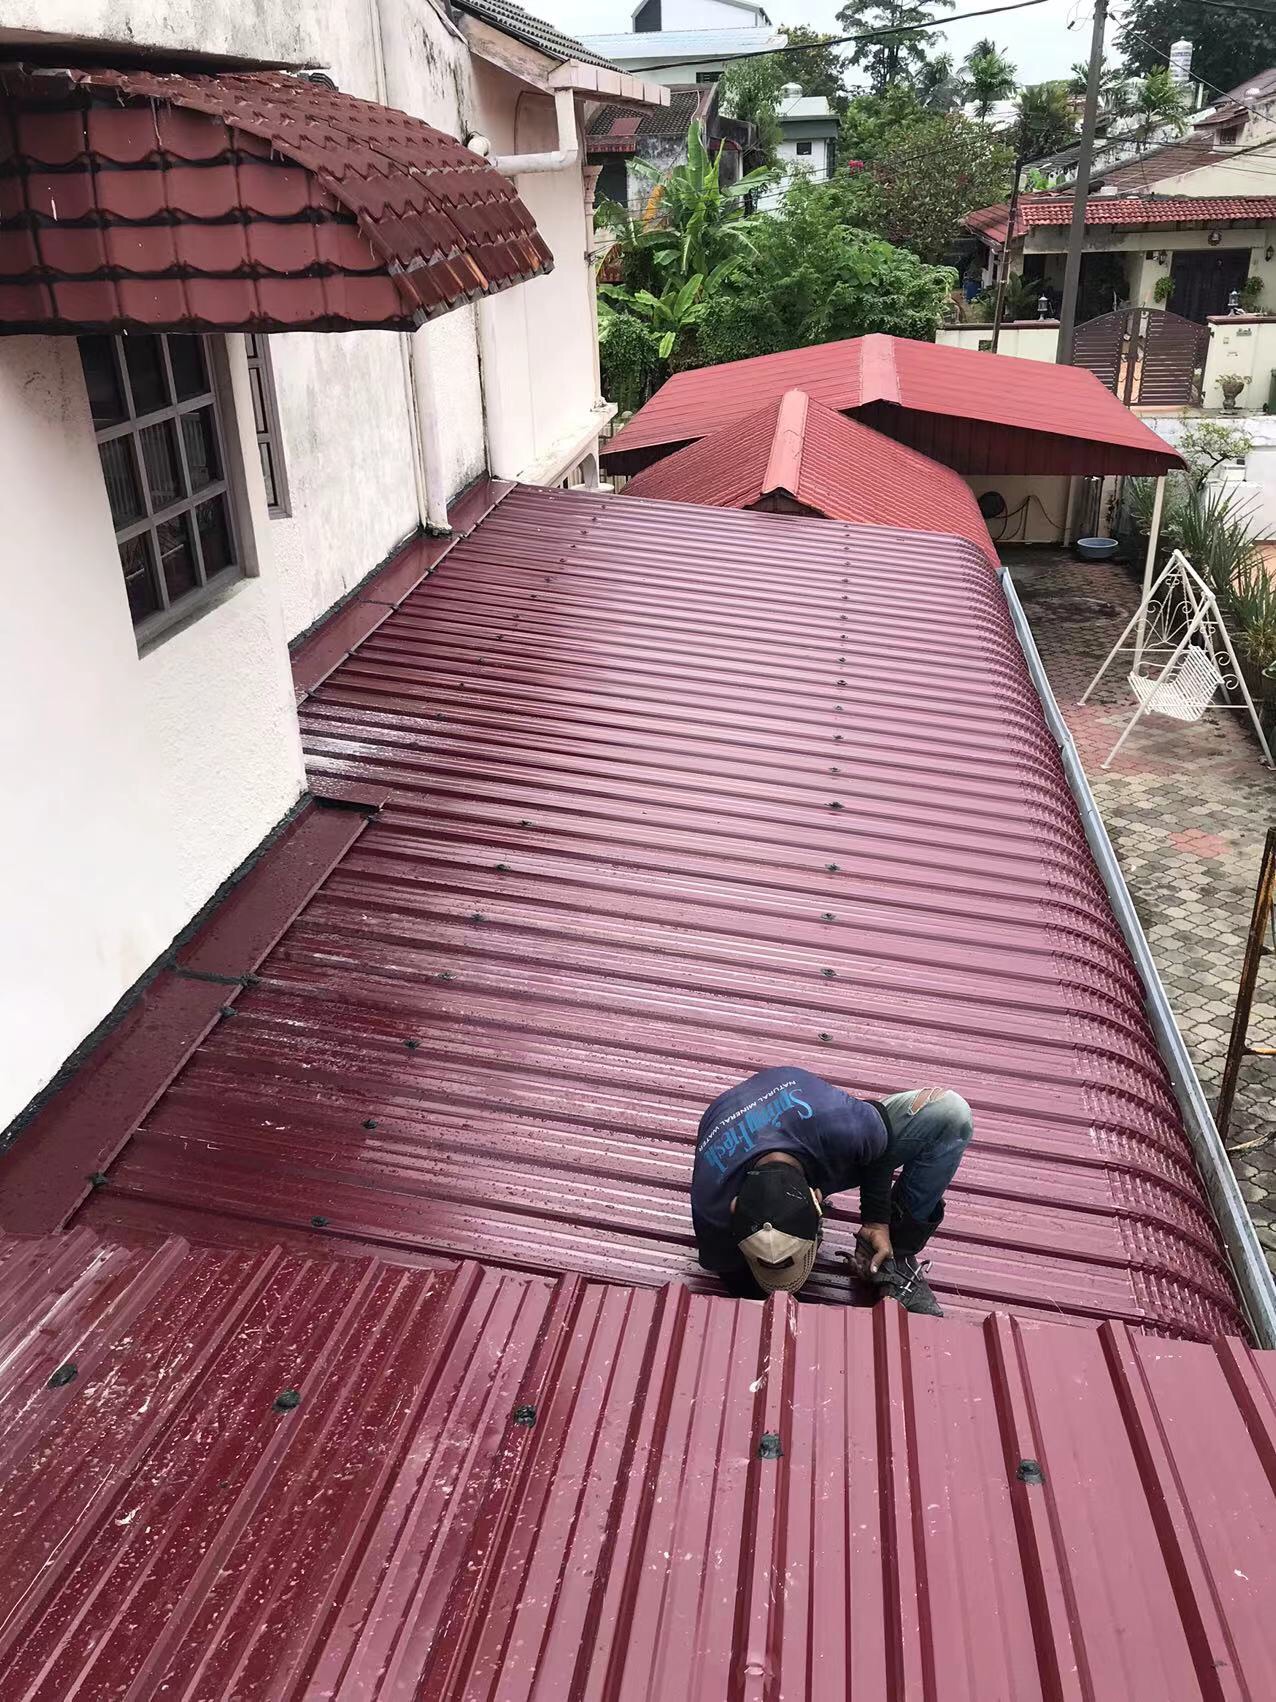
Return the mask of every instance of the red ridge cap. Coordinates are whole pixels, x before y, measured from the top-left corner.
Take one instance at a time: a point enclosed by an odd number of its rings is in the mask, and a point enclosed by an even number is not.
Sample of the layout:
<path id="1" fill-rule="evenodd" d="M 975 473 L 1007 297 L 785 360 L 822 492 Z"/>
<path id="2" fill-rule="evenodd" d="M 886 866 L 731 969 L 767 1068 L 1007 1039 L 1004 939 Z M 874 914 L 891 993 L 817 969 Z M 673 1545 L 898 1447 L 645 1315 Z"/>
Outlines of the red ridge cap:
<path id="1" fill-rule="evenodd" d="M 796 497 L 800 481 L 809 399 L 805 392 L 795 389 L 785 393 L 779 404 L 774 435 L 762 487 L 764 495 L 781 489 Z"/>

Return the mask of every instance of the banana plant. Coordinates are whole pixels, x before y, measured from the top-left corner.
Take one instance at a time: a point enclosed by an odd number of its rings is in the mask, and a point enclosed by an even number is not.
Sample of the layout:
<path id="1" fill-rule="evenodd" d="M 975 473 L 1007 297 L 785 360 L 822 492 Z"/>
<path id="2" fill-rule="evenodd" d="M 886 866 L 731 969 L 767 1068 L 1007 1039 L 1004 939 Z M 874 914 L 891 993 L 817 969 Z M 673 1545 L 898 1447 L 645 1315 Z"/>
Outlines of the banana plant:
<path id="1" fill-rule="evenodd" d="M 702 317 L 706 304 L 702 298 L 706 282 L 704 275 L 696 274 L 682 284 L 670 283 L 659 297 L 649 290 L 640 290 L 631 294 L 618 286 L 602 285 L 599 289 L 600 297 L 643 321 L 658 339 L 657 348 L 661 359 L 668 361 L 680 335 Z"/>
<path id="2" fill-rule="evenodd" d="M 736 261 L 753 248 L 751 237 L 761 215 L 746 213 L 744 199 L 772 179 L 772 168 L 762 167 L 751 171 L 734 184 L 721 185 L 721 155 L 711 158 L 697 122 L 688 128 L 686 162 L 665 171 L 647 161 L 634 160 L 632 170 L 652 184 L 658 192 L 650 198 L 641 223 L 640 242 L 653 251 L 654 261 L 665 271 L 678 273 L 686 282 L 698 275 L 707 280 L 725 264 Z"/>

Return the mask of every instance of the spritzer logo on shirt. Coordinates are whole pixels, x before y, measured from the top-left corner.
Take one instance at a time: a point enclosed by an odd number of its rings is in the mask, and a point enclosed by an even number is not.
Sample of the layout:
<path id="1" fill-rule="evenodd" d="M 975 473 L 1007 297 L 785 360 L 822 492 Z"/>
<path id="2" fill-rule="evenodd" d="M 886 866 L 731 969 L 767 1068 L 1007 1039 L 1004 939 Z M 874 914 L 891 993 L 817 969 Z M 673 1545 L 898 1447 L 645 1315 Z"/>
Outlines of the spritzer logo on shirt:
<path id="1" fill-rule="evenodd" d="M 774 1126 L 785 1111 L 796 1108 L 801 1119 L 806 1120 L 813 1114 L 811 1105 L 797 1094 L 795 1081 L 779 1085 L 742 1108 L 734 1108 L 730 1115 L 710 1128 L 699 1144 L 698 1153 L 724 1174 L 729 1161 L 740 1151 L 751 1152 L 755 1144 L 754 1136 L 763 1128 Z"/>

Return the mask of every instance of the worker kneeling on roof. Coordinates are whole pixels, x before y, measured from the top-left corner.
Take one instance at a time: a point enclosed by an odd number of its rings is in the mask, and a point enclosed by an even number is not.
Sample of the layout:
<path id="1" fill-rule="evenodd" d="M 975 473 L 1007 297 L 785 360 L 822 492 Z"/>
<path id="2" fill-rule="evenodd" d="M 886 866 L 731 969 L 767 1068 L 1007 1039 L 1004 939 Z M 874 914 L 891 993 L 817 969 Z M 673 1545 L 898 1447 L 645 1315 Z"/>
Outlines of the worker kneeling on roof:
<path id="1" fill-rule="evenodd" d="M 944 1216 L 944 1196 L 973 1133 L 970 1106 L 955 1092 L 933 1087 L 898 1093 L 878 1101 L 857 1098 L 802 1068 L 767 1068 L 719 1096 L 706 1110 L 699 1127 L 691 1190 L 693 1219 L 701 1267 L 722 1276 L 735 1295 L 758 1298 L 775 1291 L 795 1292 L 804 1285 L 815 1263 L 828 1196 L 858 1185 L 862 1224 L 856 1238 L 853 1269 L 879 1293 L 897 1300 L 910 1311 L 942 1315 L 927 1278 L 930 1262 L 919 1257 Z"/>

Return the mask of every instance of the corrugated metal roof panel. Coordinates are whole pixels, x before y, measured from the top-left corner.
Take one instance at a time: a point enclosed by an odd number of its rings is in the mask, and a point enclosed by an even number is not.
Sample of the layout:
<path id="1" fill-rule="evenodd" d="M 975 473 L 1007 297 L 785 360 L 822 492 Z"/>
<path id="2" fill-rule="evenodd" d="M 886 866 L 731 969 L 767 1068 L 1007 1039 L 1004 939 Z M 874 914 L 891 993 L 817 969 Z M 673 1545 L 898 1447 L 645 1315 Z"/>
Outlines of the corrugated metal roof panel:
<path id="1" fill-rule="evenodd" d="M 959 472 L 1155 473 L 1179 463 L 1172 450 L 1084 369 L 874 334 L 675 374 L 602 449 L 604 461 L 622 471 L 635 470 L 680 446 L 737 421 L 794 387 L 838 412 L 860 412 L 877 430 L 934 456 Z M 972 434 L 982 439 L 972 454 L 964 449 Z"/>
<path id="2" fill-rule="evenodd" d="M 848 1695 L 972 1702 L 1091 1698 L 1098 1702 L 1258 1701 L 1275 1693 L 1276 1355 L 1140 1338 L 1115 1325 L 1089 1331 L 990 1317 L 982 1327 L 876 1312 L 751 1302 L 503 1275 L 470 1264 L 426 1274 L 375 1262 L 195 1251 L 177 1241 L 147 1252 L 106 1247 L 78 1231 L 42 1242 L 0 1241 L 0 1642 L 7 1702 L 174 1696 L 277 1702 L 428 1697 L 434 1702 L 840 1702 Z"/>
<path id="3" fill-rule="evenodd" d="M 977 1137 L 936 1249 L 936 1285 L 950 1308 L 1120 1319 L 1195 1337 L 1242 1327 L 1228 1272 L 1125 946 L 1113 919 L 992 570 L 969 543 L 824 521 L 516 488 L 307 700 L 302 714 L 312 769 L 390 799 L 352 847 L 151 1112 L 84 1209 L 89 1222 L 138 1234 L 182 1229 L 231 1242 L 321 1235 L 407 1259 L 481 1258 L 509 1267 L 656 1284 L 676 1277 L 711 1287 L 692 1262 L 687 1186 L 698 1114 L 720 1089 L 765 1064 L 800 1063 L 865 1094 L 940 1081 L 974 1105 Z M 832 1256 L 853 1234 L 850 1216 L 831 1222 L 812 1295 L 845 1299 L 847 1281 Z"/>
<path id="4" fill-rule="evenodd" d="M 941 532 L 968 539 L 993 563 L 998 555 L 970 487 L 948 467 L 794 390 L 787 392 L 754 413 L 673 453 L 636 475 L 624 486 L 623 495 L 735 508 L 757 507 L 770 497 L 785 496 L 828 518 L 919 532 Z"/>

